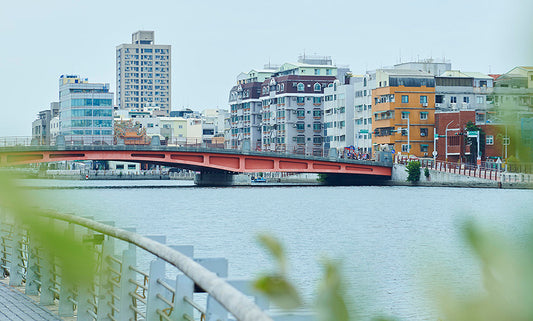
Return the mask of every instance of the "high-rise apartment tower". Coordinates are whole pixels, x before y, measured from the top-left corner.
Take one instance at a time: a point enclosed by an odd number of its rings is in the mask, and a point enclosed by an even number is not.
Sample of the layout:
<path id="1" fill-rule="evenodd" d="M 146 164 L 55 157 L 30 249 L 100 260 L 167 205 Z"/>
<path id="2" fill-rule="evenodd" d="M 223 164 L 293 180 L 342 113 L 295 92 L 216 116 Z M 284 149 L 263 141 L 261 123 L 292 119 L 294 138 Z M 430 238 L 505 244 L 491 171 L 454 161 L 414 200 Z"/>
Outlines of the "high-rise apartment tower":
<path id="1" fill-rule="evenodd" d="M 158 107 L 168 115 L 169 115 L 171 103 L 171 45 L 156 45 L 154 42 L 154 31 L 138 31 L 132 34 L 132 44 L 120 44 L 116 49 L 116 66 L 117 102 L 120 109 L 142 109 L 147 106 Z"/>

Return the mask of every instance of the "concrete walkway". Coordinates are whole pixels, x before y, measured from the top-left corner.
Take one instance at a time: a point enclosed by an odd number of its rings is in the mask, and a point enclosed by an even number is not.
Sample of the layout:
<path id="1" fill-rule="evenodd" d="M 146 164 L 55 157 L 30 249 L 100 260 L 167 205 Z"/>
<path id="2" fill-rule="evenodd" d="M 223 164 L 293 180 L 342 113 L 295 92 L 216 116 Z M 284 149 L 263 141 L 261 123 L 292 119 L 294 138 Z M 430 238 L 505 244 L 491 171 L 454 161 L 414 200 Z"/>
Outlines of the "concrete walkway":
<path id="1" fill-rule="evenodd" d="M 52 320 L 56 321 L 61 319 L 53 314 L 45 308 L 40 306 L 36 303 L 33 300 L 16 289 L 0 281 L 0 320 L 18 321 L 35 320 Z"/>

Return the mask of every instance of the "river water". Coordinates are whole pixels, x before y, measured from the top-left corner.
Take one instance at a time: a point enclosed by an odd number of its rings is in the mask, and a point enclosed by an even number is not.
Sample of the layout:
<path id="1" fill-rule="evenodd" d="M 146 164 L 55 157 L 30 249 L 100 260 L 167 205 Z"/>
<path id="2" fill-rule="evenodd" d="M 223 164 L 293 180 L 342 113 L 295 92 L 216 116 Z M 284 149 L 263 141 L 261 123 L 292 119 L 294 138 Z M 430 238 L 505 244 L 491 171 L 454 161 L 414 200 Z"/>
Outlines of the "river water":
<path id="1" fill-rule="evenodd" d="M 85 216 L 92 216 L 97 220 L 115 221 L 117 227 L 136 227 L 139 234 L 166 234 L 168 244 L 194 244 L 196 257 L 226 257 L 229 261 L 230 278 L 253 278 L 273 267 L 272 261 L 255 240 L 258 233 L 267 232 L 281 239 L 288 253 L 291 277 L 303 293 L 307 301 L 311 302 L 321 271 L 320 259 L 326 257 L 340 260 L 353 309 L 363 317 L 382 315 L 396 317 L 401 320 L 437 320 L 440 316 L 431 299 L 432 289 L 443 283 L 464 295 L 480 289 L 480 272 L 477 261 L 462 238 L 461 227 L 466 220 L 473 219 L 490 229 L 519 239 L 530 225 L 529 215 L 533 206 L 533 191 L 517 190 L 451 188 L 391 187 L 260 186 L 216 188 L 196 187 L 185 181 L 75 181 L 29 180 L 22 183 L 27 186 L 40 187 L 31 190 L 42 207 Z"/>

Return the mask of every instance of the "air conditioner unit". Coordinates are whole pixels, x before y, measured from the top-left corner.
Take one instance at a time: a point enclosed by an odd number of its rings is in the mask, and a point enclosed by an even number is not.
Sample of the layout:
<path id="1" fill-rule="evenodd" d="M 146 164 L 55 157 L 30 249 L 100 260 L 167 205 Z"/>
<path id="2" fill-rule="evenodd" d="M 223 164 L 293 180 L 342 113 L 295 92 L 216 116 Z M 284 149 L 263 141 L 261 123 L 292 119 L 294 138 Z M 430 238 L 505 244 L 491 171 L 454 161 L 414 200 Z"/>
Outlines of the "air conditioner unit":
<path id="1" fill-rule="evenodd" d="M 422 103 L 423 108 L 424 107 L 427 107 L 428 105 L 428 103 Z"/>
<path id="2" fill-rule="evenodd" d="M 428 156 L 428 153 L 426 152 L 425 151 L 424 156 Z"/>
<path id="3" fill-rule="evenodd" d="M 442 107 L 441 106 L 441 104 L 439 103 L 435 103 L 435 107 L 438 108 Z"/>

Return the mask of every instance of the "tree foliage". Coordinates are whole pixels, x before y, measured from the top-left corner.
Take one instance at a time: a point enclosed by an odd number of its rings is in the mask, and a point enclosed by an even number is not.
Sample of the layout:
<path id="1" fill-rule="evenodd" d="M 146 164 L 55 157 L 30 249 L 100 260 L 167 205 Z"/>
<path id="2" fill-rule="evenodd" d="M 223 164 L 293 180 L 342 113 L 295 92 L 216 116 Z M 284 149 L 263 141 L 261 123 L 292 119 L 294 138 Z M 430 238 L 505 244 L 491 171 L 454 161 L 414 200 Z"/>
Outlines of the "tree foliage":
<path id="1" fill-rule="evenodd" d="M 406 167 L 406 170 L 408 174 L 407 181 L 412 182 L 418 182 L 420 179 L 420 170 L 421 166 L 419 161 L 409 161 Z"/>

